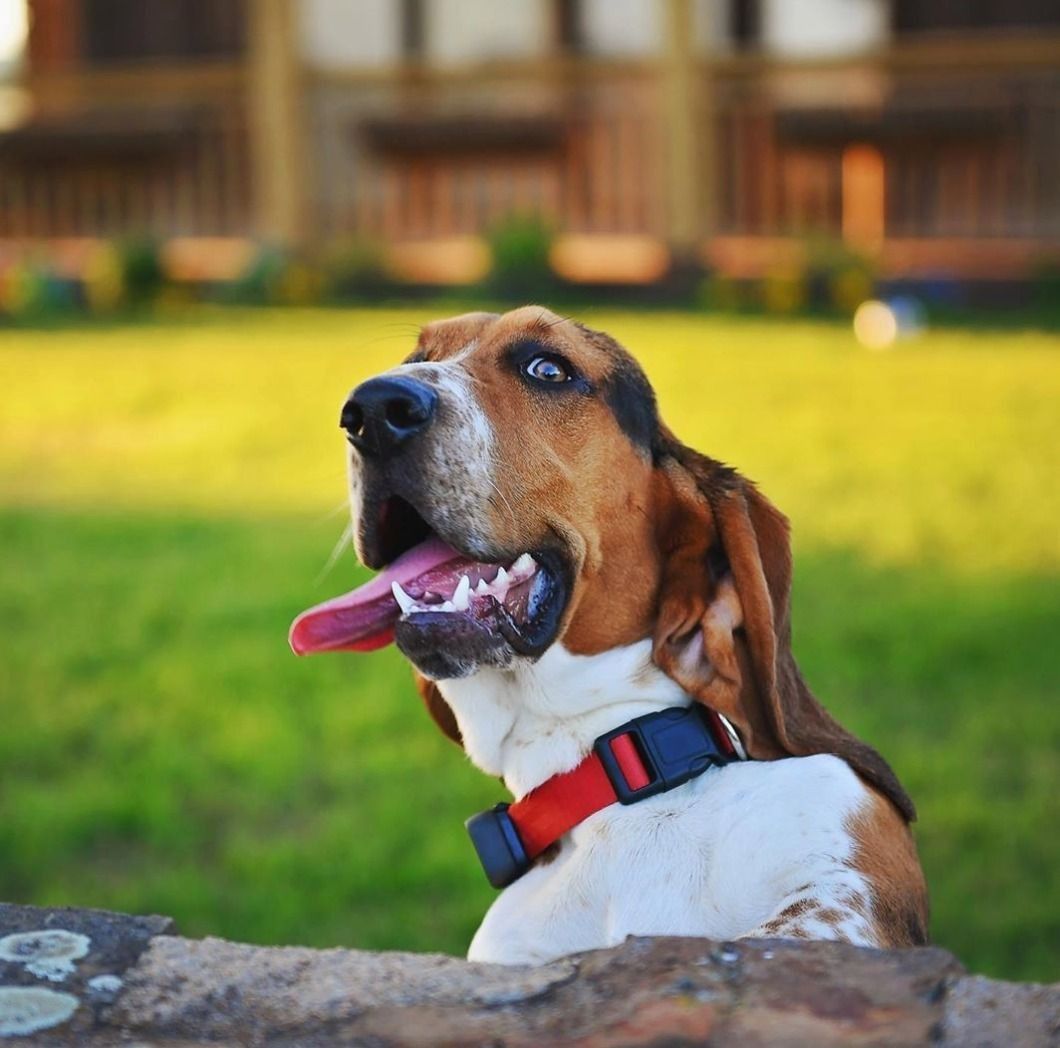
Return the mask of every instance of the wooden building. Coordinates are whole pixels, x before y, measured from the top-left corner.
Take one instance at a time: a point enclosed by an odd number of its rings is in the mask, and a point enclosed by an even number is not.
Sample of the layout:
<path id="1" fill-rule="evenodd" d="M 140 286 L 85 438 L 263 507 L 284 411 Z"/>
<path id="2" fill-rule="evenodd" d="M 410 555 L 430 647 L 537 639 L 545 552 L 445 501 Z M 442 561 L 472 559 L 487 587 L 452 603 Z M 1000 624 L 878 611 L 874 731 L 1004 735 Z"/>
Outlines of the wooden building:
<path id="1" fill-rule="evenodd" d="M 564 235 L 574 269 L 600 278 L 635 278 L 675 254 L 696 255 L 737 276 L 754 274 L 804 250 L 809 238 L 835 238 L 877 254 L 889 274 L 1019 277 L 1056 254 L 1060 240 L 1060 6 L 1053 0 L 517 0 L 29 0 L 30 33 L 19 84 L 26 101 L 24 118 L 0 131 L 0 239 L 9 243 L 111 237 L 143 232 L 220 246 L 248 238 L 311 246 L 339 237 L 361 237 L 423 252 L 468 241 L 514 211 L 540 214 Z"/>

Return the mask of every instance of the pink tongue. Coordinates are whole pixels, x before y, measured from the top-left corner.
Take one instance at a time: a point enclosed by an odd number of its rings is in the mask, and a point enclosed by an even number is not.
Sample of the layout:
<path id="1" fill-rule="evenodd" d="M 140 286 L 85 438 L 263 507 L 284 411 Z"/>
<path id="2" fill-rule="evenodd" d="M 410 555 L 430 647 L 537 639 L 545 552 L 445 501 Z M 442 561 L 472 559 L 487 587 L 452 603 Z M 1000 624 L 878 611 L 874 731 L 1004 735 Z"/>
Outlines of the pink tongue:
<path id="1" fill-rule="evenodd" d="M 442 565 L 469 560 L 438 538 L 432 537 L 404 553 L 370 581 L 355 590 L 306 610 L 295 619 L 289 632 L 289 643 L 297 655 L 329 651 L 370 651 L 388 644 L 393 640 L 395 624 L 400 616 L 400 610 L 392 593 L 391 584 L 396 581 L 404 586 L 428 574 L 433 577 L 452 574 L 452 569 L 442 572 L 437 571 Z"/>

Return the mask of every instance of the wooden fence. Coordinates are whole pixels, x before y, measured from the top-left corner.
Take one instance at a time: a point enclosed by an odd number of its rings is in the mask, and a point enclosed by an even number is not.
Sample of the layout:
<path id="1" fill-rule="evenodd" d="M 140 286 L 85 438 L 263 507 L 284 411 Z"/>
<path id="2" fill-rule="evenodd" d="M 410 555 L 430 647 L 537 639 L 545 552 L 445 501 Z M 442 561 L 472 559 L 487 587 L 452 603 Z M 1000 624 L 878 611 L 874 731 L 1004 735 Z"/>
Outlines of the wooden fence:
<path id="1" fill-rule="evenodd" d="M 804 63 L 738 56 L 695 63 L 685 97 L 693 140 L 688 159 L 696 242 L 837 236 L 871 245 L 893 240 L 1019 240 L 1046 251 L 1060 242 L 1060 77 L 1060 39 L 984 44 L 959 42 L 906 48 L 841 61 Z M 286 191 L 299 219 L 298 238 L 314 244 L 346 236 L 398 242 L 482 233 L 513 212 L 537 214 L 561 232 L 673 238 L 673 95 L 666 65 L 582 59 L 444 72 L 401 69 L 367 75 L 297 70 L 291 122 L 299 133 Z M 262 106 L 252 65 L 223 64 L 41 75 L 24 84 L 36 112 L 31 124 L 0 137 L 0 238 L 117 237 L 141 231 L 163 236 L 254 236 L 276 232 L 267 220 L 269 168 L 260 147 Z M 283 126 L 269 129 L 273 151 L 284 148 Z"/>
<path id="2" fill-rule="evenodd" d="M 222 64 L 176 69 L 129 69 L 121 71 L 50 74 L 28 80 L 23 87 L 32 101 L 33 120 L 0 138 L 0 237 L 11 239 L 196 235 L 246 236 L 253 228 L 250 158 L 248 154 L 243 72 L 237 65 Z"/>

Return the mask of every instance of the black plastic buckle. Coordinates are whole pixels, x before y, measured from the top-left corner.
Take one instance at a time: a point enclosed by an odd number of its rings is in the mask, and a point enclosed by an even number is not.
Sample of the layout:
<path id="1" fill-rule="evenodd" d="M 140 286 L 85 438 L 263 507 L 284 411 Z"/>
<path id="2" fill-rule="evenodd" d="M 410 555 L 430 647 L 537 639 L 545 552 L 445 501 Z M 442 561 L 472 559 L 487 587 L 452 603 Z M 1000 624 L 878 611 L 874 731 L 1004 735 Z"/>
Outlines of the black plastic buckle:
<path id="1" fill-rule="evenodd" d="M 516 880 L 529 870 L 531 864 L 513 821 L 508 814 L 509 804 L 500 802 L 494 808 L 478 813 L 467 820 L 465 824 L 490 884 L 496 888 L 504 888 Z"/>
<path id="2" fill-rule="evenodd" d="M 698 776 L 713 766 L 728 763 L 730 758 L 717 743 L 705 709 L 696 703 L 686 708 L 674 707 L 641 716 L 599 737 L 593 747 L 614 787 L 619 802 L 628 805 L 678 786 Z M 638 789 L 631 789 L 611 748 L 612 739 L 630 734 L 651 778 L 647 784 Z"/>

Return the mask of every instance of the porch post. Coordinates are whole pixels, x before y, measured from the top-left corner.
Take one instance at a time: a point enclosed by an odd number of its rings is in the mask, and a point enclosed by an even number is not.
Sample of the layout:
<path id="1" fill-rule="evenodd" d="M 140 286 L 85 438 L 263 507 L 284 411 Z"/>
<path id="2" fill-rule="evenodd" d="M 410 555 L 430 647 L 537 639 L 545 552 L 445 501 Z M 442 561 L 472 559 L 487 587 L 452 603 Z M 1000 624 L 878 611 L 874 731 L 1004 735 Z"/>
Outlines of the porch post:
<path id="1" fill-rule="evenodd" d="M 715 187 L 712 175 L 714 163 L 712 133 L 713 124 L 708 81 L 698 75 L 699 57 L 694 32 L 691 0 L 665 0 L 665 29 L 663 59 L 668 234 L 671 245 L 678 253 L 688 256 L 694 252 L 703 236 L 711 231 Z"/>
<path id="2" fill-rule="evenodd" d="M 254 224 L 254 233 L 265 239 L 287 245 L 303 243 L 309 233 L 301 84 L 296 9 L 292 0 L 249 0 L 248 81 L 248 108 Z"/>

